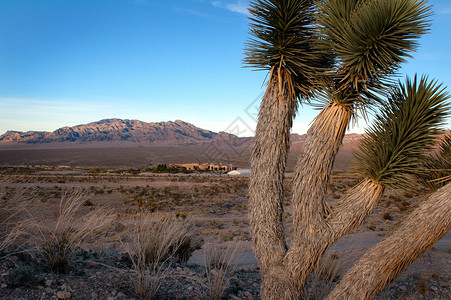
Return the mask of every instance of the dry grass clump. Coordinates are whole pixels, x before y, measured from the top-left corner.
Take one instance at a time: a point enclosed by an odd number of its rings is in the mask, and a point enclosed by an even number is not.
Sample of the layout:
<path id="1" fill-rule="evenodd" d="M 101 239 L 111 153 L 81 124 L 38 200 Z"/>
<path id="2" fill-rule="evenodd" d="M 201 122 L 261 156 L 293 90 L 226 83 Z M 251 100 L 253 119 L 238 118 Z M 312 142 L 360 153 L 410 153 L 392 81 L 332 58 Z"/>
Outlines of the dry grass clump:
<path id="1" fill-rule="evenodd" d="M 208 299 L 217 300 L 222 298 L 230 283 L 230 277 L 233 271 L 232 265 L 239 243 L 230 243 L 226 246 L 218 245 L 211 245 L 205 249 L 204 256 L 204 262 L 207 282 L 206 282 L 208 293 Z"/>
<path id="2" fill-rule="evenodd" d="M 172 217 L 154 219 L 151 215 L 146 214 L 142 217 L 136 219 L 134 225 L 127 233 L 127 240 L 130 242 L 127 248 L 127 252 L 132 254 L 134 260 L 143 265 L 148 265 L 162 262 L 172 258 L 176 259 L 179 262 L 186 262 L 195 250 L 200 249 L 203 241 L 198 237 L 193 225 L 190 221 Z"/>
<path id="3" fill-rule="evenodd" d="M 132 268 L 128 278 L 130 282 L 134 292 L 140 299 L 154 299 L 157 293 L 166 278 L 172 276 L 172 271 L 171 267 L 163 263 L 153 264 L 149 266 L 141 265 L 137 264 L 133 260 L 133 268 Z"/>
<path id="4" fill-rule="evenodd" d="M 25 207 L 31 202 L 32 202 L 36 195 L 27 189 L 18 189 L 10 190 L 2 189 L 0 192 L 0 251 L 4 250 L 13 245 L 16 240 L 20 237 L 22 232 L 21 227 L 21 222 L 25 213 Z"/>
<path id="5" fill-rule="evenodd" d="M 83 204 L 88 199 L 87 195 L 80 191 L 73 191 L 64 194 L 61 200 L 58 215 L 55 221 L 44 220 L 35 218 L 30 214 L 29 222 L 24 227 L 25 232 L 27 233 L 34 247 L 27 251 L 33 256 L 44 264 L 50 270 L 58 273 L 65 272 L 69 264 L 74 257 L 76 253 L 84 243 L 91 241 L 102 235 L 107 228 L 111 221 L 112 217 L 111 213 L 104 209 L 95 209 L 77 219 L 76 214 Z"/>
<path id="6" fill-rule="evenodd" d="M 136 221 L 127 233 L 125 248 L 130 258 L 132 265 L 129 275 L 129 280 L 132 284 L 134 292 L 137 296 L 143 299 L 153 299 L 166 278 L 172 277 L 172 265 L 175 261 L 186 262 L 195 250 L 199 249 L 203 242 L 198 238 L 192 224 L 188 221 L 182 219 L 170 217 L 156 219 L 147 214 L 135 220 Z"/>

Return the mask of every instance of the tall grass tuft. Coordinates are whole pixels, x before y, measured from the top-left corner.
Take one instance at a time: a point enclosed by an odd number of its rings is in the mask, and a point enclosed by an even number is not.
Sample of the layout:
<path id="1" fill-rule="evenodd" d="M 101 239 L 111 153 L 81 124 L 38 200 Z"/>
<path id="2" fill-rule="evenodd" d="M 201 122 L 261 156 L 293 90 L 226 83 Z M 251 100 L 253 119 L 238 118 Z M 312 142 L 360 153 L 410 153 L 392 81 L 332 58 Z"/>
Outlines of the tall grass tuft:
<path id="1" fill-rule="evenodd" d="M 33 201 L 36 195 L 28 189 L 17 189 L 9 192 L 3 188 L 0 192 L 0 252 L 11 247 L 15 243 L 18 238 L 22 236 L 22 231 L 21 227 L 24 215 L 26 212 L 25 208 Z"/>
<path id="2" fill-rule="evenodd" d="M 132 263 L 132 267 L 129 276 L 135 294 L 142 299 L 153 299 L 166 279 L 172 276 L 172 266 L 175 261 L 186 261 L 196 249 L 200 248 L 201 242 L 198 238 L 192 224 L 188 221 L 176 218 L 169 217 L 156 219 L 147 214 L 136 219 L 134 223 L 127 232 L 127 236 L 124 245 Z"/>
<path id="3" fill-rule="evenodd" d="M 207 282 L 208 298 L 213 300 L 222 299 L 230 283 L 230 277 L 233 271 L 232 263 L 233 263 L 239 243 L 230 243 L 226 246 L 216 245 L 211 245 L 205 249 L 204 256 L 204 262 Z"/>
<path id="4" fill-rule="evenodd" d="M 30 215 L 30 221 L 26 229 L 34 246 L 29 252 L 44 264 L 50 270 L 54 272 L 61 273 L 65 272 L 68 266 L 83 243 L 88 242 L 100 236 L 108 227 L 111 221 L 111 216 L 110 212 L 104 209 L 96 209 L 77 219 L 76 214 L 79 209 L 88 198 L 86 194 L 81 191 L 71 191 L 63 195 L 60 202 L 59 212 L 55 221 L 39 220 Z"/>

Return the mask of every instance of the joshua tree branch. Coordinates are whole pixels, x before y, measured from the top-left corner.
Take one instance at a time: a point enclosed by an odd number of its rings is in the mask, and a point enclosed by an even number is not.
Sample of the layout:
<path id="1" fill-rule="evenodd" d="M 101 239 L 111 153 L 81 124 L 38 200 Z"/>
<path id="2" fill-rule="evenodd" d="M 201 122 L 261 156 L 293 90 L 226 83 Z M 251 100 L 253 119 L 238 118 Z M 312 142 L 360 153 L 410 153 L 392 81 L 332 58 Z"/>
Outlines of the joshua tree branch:
<path id="1" fill-rule="evenodd" d="M 331 245 L 344 235 L 351 233 L 359 227 L 370 213 L 375 204 L 383 193 L 384 189 L 382 185 L 376 183 L 369 179 L 366 179 L 361 182 L 350 190 L 346 194 L 340 201 L 333 211 L 332 217 L 328 221 L 328 223 L 331 228 L 332 236 L 330 243 Z"/>
<path id="2" fill-rule="evenodd" d="M 451 228 L 451 183 L 448 184 L 429 196 L 401 222 L 399 226 L 391 235 L 368 251 L 344 276 L 341 282 L 331 293 L 327 299 L 372 299 L 387 284 L 394 280 L 398 274 L 414 261 L 417 257 L 423 253 L 444 236 Z"/>
<path id="3" fill-rule="evenodd" d="M 261 104 L 251 159 L 252 172 L 249 189 L 250 200 L 249 211 L 251 233 L 253 237 L 253 247 L 261 268 L 263 280 L 262 293 L 268 295 L 279 295 L 276 291 L 266 289 L 280 289 L 279 293 L 284 292 L 285 288 L 281 288 L 279 272 L 273 270 L 280 269 L 287 249 L 282 219 L 283 215 L 283 182 L 287 156 L 290 144 L 290 133 L 294 112 L 296 111 L 297 101 L 296 97 L 280 99 L 279 85 L 274 76 L 268 85 L 267 91 Z M 286 89 L 286 83 L 281 87 Z"/>
<path id="4" fill-rule="evenodd" d="M 307 134 L 307 139 L 297 164 L 293 184 L 293 220 L 294 232 L 293 243 L 285 259 L 286 266 L 290 266 L 292 278 L 299 278 L 297 288 L 301 289 L 309 275 L 314 269 L 325 248 L 324 236 L 330 236 L 330 229 L 326 221 L 331 213 L 331 209 L 325 200 L 327 195 L 327 189 L 334 161 L 352 115 L 352 109 L 335 102 L 331 102 L 325 106 L 310 128 Z"/>

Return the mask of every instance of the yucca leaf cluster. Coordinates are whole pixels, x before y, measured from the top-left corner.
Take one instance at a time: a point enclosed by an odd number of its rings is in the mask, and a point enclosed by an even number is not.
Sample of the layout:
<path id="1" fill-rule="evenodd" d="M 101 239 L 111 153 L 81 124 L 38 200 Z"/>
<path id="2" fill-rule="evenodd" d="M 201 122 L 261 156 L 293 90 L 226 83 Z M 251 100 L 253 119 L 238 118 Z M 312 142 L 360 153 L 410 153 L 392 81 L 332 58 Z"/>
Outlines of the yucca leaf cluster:
<path id="1" fill-rule="evenodd" d="M 250 38 L 246 44 L 244 62 L 246 66 L 261 70 L 270 70 L 269 81 L 273 79 L 286 83 L 296 95 L 308 100 L 315 94 L 321 105 L 333 101 L 348 106 L 355 112 L 354 106 L 369 108 L 368 104 L 382 103 L 381 97 L 387 96 L 387 88 L 393 84 L 392 77 L 403 61 L 416 49 L 418 38 L 428 31 L 431 11 L 425 0 L 253 0 L 250 5 Z"/>
<path id="2" fill-rule="evenodd" d="M 314 9 L 313 0 L 258 0 L 251 2 L 249 10 L 251 14 L 250 21 L 250 33 L 251 37 L 245 46 L 245 55 L 244 62 L 247 66 L 262 70 L 271 70 L 270 80 L 282 70 L 285 75 L 284 79 L 294 86 L 297 94 L 301 93 L 305 96 L 311 95 L 311 90 L 314 86 L 313 82 L 314 75 L 322 64 L 324 60 L 314 48 L 315 27 L 313 13 Z"/>
<path id="3" fill-rule="evenodd" d="M 366 136 L 360 145 L 359 150 L 356 154 L 359 171 L 368 178 L 389 188 L 413 188 L 418 185 L 417 175 L 424 172 L 423 162 L 426 158 L 427 152 L 431 150 L 435 143 L 435 136 L 440 130 L 449 112 L 450 107 L 446 100 L 449 99 L 449 95 L 442 86 L 434 80 L 430 81 L 424 76 L 419 79 L 415 76 L 413 80 L 407 79 L 405 84 L 400 83 L 392 89 L 386 108 L 377 115 L 373 124 L 366 132 Z"/>
<path id="4" fill-rule="evenodd" d="M 249 12 L 254 16 L 250 18 L 251 24 L 250 33 L 252 37 L 246 45 L 246 54 L 245 63 L 252 67 L 259 69 L 269 69 L 273 66 L 281 65 L 293 74 L 297 74 L 299 69 L 309 66 L 309 58 L 311 58 L 309 51 L 311 47 L 310 43 L 313 36 L 313 5 L 311 0 L 298 1 L 290 0 L 285 1 L 275 0 L 268 0 L 266 1 L 258 0 L 251 3 Z"/>
<path id="5" fill-rule="evenodd" d="M 418 38 L 428 30 L 429 24 L 430 8 L 425 1 L 415 0 L 319 0 L 316 18 L 320 33 L 318 47 L 323 52 L 330 52 L 328 56 L 334 58 L 334 64 L 325 83 L 328 87 L 322 89 L 328 93 L 322 95 L 323 101 L 330 99 L 341 104 L 361 109 L 363 114 L 370 105 L 383 103 L 382 97 L 387 96 L 387 89 L 394 83 L 391 79 L 406 57 L 410 57 L 410 53 L 416 49 Z"/>
<path id="6" fill-rule="evenodd" d="M 424 174 L 420 174 L 420 179 L 423 185 L 432 191 L 437 190 L 446 184 L 451 181 L 451 136 L 449 130 L 439 145 L 438 153 L 434 155 L 429 156 L 424 163 L 423 167 L 425 171 Z"/>
<path id="7" fill-rule="evenodd" d="M 338 66 L 345 75 L 346 79 L 353 81 L 382 78 L 393 73 L 405 59 L 417 47 L 417 38 L 428 30 L 428 18 L 430 14 L 430 10 L 425 1 L 413 0 L 322 0 L 319 5 L 318 22 L 325 37 L 323 41 L 327 42 L 327 48 L 333 52 L 337 59 Z"/>

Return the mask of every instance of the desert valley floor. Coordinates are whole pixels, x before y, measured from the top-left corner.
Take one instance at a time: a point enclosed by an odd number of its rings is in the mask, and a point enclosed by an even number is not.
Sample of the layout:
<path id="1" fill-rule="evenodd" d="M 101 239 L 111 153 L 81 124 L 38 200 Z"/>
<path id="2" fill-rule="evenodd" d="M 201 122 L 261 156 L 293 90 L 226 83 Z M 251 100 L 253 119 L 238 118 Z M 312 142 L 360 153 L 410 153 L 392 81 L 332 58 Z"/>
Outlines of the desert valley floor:
<path id="1" fill-rule="evenodd" d="M 51 223 L 58 217 L 61 199 L 82 194 L 84 203 L 77 212 L 74 221 L 90 212 L 101 208 L 109 211 L 111 219 L 108 232 L 82 245 L 65 271 L 61 273 L 51 272 L 41 265 L 30 255 L 32 246 L 30 236 L 21 236 L 14 242 L 22 246 L 19 252 L 6 248 L 1 252 L 0 267 L 0 299 L 139 299 L 139 295 L 134 288 L 134 279 L 126 249 L 128 230 L 136 219 L 144 215 L 150 215 L 153 219 L 169 218 L 185 222 L 202 246 L 186 261 L 173 263 L 159 282 L 156 297 L 160 299 L 203 299 L 214 298 L 212 292 L 216 285 L 222 285 L 221 299 L 259 299 L 260 276 L 255 257 L 252 252 L 249 231 L 247 201 L 248 177 L 209 173 L 173 174 L 105 172 L 101 170 L 48 170 L 3 168 L 0 181 L 1 201 L 6 207 L 14 201 L 14 206 L 24 208 L 9 221 L 19 223 L 30 219 L 41 224 Z M 423 195 L 392 192 L 385 194 L 366 221 L 354 234 L 346 236 L 329 250 L 318 273 L 311 279 L 305 292 L 310 299 L 320 299 L 339 281 L 340 277 L 366 250 L 379 241 L 392 230 L 403 214 L 409 211 Z M 378 295 L 376 299 L 451 299 L 451 236 L 449 233 L 404 271 L 395 282 Z M 334 172 L 330 189 L 332 204 L 351 187 L 359 182 L 359 178 L 349 173 Z M 288 173 L 286 183 L 286 230 L 289 237 L 291 220 L 290 207 L 290 185 L 293 174 Z M 223 263 L 217 270 L 212 263 L 215 255 L 223 255 L 228 263 Z"/>

